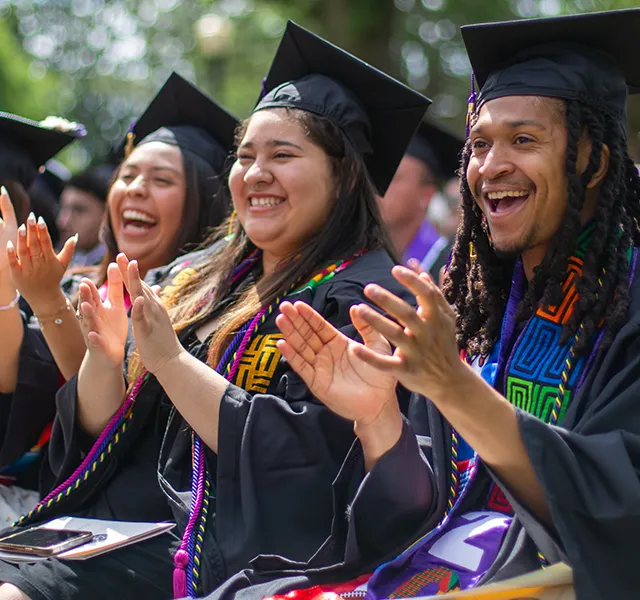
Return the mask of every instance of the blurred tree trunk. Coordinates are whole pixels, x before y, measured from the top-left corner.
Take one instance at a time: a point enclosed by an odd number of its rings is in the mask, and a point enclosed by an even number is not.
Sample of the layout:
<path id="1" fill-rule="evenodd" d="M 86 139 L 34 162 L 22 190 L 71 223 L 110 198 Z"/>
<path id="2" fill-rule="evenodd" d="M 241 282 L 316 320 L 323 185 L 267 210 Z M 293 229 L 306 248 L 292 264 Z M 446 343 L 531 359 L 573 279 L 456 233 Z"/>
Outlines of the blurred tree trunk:
<path id="1" fill-rule="evenodd" d="M 316 20 L 324 35 L 333 43 L 347 50 L 359 58 L 396 77 L 400 76 L 400 66 L 389 51 L 390 41 L 395 30 L 398 13 L 392 0 L 321 0 L 316 2 L 311 15 Z"/>

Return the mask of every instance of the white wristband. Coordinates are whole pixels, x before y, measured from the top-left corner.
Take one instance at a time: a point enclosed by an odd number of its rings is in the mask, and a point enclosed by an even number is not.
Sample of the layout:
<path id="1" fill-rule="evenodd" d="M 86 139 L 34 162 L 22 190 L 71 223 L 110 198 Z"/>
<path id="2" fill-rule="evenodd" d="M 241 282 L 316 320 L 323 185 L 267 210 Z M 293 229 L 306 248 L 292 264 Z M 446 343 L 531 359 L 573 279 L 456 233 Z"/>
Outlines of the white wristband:
<path id="1" fill-rule="evenodd" d="M 18 303 L 21 297 L 20 292 L 16 290 L 16 295 L 15 299 L 10 302 L 9 304 L 2 306 L 0 306 L 0 311 L 6 311 L 11 309 L 15 307 Z"/>

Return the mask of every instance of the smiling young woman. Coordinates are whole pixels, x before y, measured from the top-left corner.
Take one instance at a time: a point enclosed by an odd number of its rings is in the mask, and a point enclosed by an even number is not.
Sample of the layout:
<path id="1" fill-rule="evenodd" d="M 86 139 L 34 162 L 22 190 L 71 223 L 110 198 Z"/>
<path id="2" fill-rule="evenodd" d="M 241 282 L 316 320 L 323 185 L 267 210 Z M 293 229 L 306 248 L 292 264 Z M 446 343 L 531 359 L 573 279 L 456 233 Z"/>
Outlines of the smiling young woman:
<path id="1" fill-rule="evenodd" d="M 239 223 L 250 238 L 261 247 L 268 272 L 303 245 L 325 221 L 336 198 L 331 159 L 311 135 L 303 113 L 284 108 L 257 112 L 245 125 L 235 162 L 230 173 L 229 183 Z M 302 169 L 310 175 L 303 179 L 298 175 Z"/>
<path id="2" fill-rule="evenodd" d="M 269 554 L 274 562 L 311 562 L 320 567 L 344 557 L 345 543 L 321 549 L 333 526 L 362 528 L 373 537 L 392 540 L 402 528 L 380 529 L 354 506 L 351 520 L 333 510 L 334 483 L 356 434 L 363 441 L 377 425 L 337 415 L 315 397 L 280 356 L 276 312 L 282 298 L 305 300 L 346 335 L 357 336 L 349 316 L 351 305 L 365 301 L 364 286 L 373 279 L 395 288 L 390 274 L 394 262 L 377 208 L 374 183 L 383 194 L 429 102 L 426 98 L 290 22 L 265 85 L 265 95 L 237 134 L 237 155 L 228 180 L 236 216 L 218 229 L 214 250 L 205 261 L 186 268 L 161 299 L 140 279 L 140 266 L 123 255 L 108 269 L 110 304 L 100 303 L 96 286 L 87 280 L 80 286 L 82 325 L 88 350 L 77 379 L 61 388 L 50 453 L 57 488 L 21 524 L 63 513 L 121 520 L 175 520 L 177 537 L 164 536 L 96 558 L 91 563 L 48 561 L 44 570 L 0 564 L 0 580 L 13 584 L 0 587 L 0 599 L 17 593 L 35 600 L 64 593 L 72 600 L 98 593 L 122 598 L 202 596 L 245 567 L 258 555 Z M 385 433 L 386 446 L 366 446 L 360 477 L 365 472 L 384 489 L 389 474 L 376 468 L 379 459 L 398 439 L 404 423 L 393 391 L 384 399 L 394 408 L 392 424 Z M 126 353 L 127 324 L 122 296 L 123 279 L 132 298 L 131 322 L 137 347 Z M 125 198 L 120 205 L 121 228 L 143 228 L 126 221 L 139 207 Z M 296 54 L 307 67 L 304 73 L 289 71 Z M 99 441 L 88 451 L 85 436 Z M 354 387 L 353 402 L 366 401 Z M 122 376 L 124 356 L 128 382 Z M 346 86 L 365 81 L 353 90 Z"/>

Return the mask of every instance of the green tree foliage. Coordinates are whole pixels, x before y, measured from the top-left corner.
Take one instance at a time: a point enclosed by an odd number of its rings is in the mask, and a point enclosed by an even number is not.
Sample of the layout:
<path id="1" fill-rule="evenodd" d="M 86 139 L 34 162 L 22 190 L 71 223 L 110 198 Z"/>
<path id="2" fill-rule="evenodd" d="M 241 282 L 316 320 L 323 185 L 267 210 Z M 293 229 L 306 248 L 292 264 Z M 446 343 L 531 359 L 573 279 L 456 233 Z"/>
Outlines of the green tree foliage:
<path id="1" fill-rule="evenodd" d="M 56 79 L 52 73 L 42 77 L 30 69 L 31 61 L 28 55 L 23 49 L 19 40 L 13 33 L 9 22 L 0 20 L 0 74 L 0 111 L 15 113 L 36 120 L 40 120 L 53 112 L 50 106 L 50 98 L 55 95 Z"/>
<path id="2" fill-rule="evenodd" d="M 295 20 L 430 96 L 434 101 L 431 112 L 462 132 L 471 71 L 458 29 L 461 24 L 635 6 L 637 0 L 349 0 L 135 0 L 0 0 L 0 36 L 6 41 L 0 49 L 0 107 L 32 116 L 55 112 L 86 124 L 90 134 L 73 156 L 76 165 L 103 154 L 117 142 L 173 69 L 197 83 L 241 117 L 246 117 L 254 104 L 287 18 Z M 633 144 L 640 145 L 640 100 L 632 99 L 630 117 Z"/>

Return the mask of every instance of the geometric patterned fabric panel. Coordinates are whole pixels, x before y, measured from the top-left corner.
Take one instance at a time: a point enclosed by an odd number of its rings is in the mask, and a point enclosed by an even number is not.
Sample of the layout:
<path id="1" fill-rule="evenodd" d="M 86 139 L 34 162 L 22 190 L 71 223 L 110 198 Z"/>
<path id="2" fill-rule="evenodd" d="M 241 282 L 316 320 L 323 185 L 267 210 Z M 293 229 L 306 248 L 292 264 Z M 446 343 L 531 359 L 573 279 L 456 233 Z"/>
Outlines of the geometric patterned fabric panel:
<path id="1" fill-rule="evenodd" d="M 582 275 L 582 251 L 569 259 L 568 274 L 563 286 L 564 297 L 559 306 L 539 308 L 518 337 L 506 368 L 506 380 L 505 397 L 515 406 L 547 423 L 558 392 L 562 373 L 571 348 L 571 343 L 560 346 L 559 341 L 563 325 L 570 319 L 574 305 L 577 300 L 576 283 Z M 584 365 L 584 359 L 580 358 L 576 362 L 569 380 L 562 409 L 557 422 L 560 422 L 571 400 L 572 390 L 579 379 Z"/>
<path id="2" fill-rule="evenodd" d="M 279 333 L 270 335 L 255 335 L 245 350 L 240 362 L 236 378 L 234 383 L 245 390 L 265 394 L 272 379 L 281 356 L 275 343 L 282 337 Z"/>

